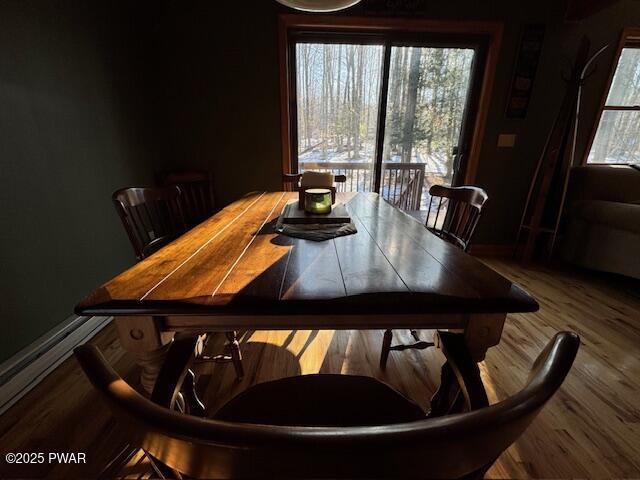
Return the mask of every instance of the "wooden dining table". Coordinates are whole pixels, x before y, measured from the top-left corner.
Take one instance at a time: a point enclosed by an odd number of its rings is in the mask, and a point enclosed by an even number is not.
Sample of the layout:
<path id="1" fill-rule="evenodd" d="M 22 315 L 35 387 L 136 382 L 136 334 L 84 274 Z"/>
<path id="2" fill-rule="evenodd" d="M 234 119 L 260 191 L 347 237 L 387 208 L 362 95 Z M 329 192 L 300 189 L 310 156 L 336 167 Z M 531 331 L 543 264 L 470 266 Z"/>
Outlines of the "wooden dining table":
<path id="1" fill-rule="evenodd" d="M 295 192 L 252 192 L 239 199 L 160 250 L 99 287 L 78 304 L 75 310 L 78 315 L 113 316 L 122 345 L 142 368 L 142 386 L 151 392 L 174 335 L 180 332 L 204 333 L 236 330 L 367 329 L 444 329 L 460 333 L 475 363 L 484 359 L 487 349 L 499 343 L 507 312 L 535 312 L 539 305 L 528 293 L 475 258 L 429 232 L 424 226 L 374 193 L 338 193 L 337 201 L 346 205 L 358 233 L 318 242 L 276 233 L 276 222 L 286 204 L 298 198 Z"/>

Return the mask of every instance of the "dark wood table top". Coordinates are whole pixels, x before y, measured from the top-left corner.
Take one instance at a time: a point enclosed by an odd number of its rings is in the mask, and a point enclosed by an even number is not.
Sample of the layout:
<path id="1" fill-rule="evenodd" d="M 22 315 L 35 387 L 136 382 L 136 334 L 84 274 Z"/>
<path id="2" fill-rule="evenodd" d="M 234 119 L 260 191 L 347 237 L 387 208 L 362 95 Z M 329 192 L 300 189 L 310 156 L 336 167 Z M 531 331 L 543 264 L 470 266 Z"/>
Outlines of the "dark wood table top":
<path id="1" fill-rule="evenodd" d="M 321 242 L 292 238 L 274 233 L 275 224 L 286 203 L 295 199 L 298 194 L 289 192 L 257 192 L 245 196 L 148 258 L 138 263 L 93 292 L 76 306 L 76 313 L 82 315 L 266 315 L 295 314 L 316 315 L 367 314 L 462 314 L 536 311 L 539 305 L 529 294 L 476 259 L 430 233 L 419 222 L 392 206 L 374 193 L 339 194 L 338 200 L 346 203 L 359 233 Z"/>

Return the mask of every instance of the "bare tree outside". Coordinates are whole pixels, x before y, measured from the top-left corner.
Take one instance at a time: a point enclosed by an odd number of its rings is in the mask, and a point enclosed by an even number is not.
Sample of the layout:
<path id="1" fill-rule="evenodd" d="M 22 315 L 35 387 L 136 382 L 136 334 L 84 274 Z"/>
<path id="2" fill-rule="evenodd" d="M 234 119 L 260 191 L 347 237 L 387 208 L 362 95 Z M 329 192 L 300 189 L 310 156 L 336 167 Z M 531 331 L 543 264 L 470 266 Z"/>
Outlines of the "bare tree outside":
<path id="1" fill-rule="evenodd" d="M 428 187 L 434 184 L 451 184 L 453 172 L 453 150 L 458 144 L 469 88 L 474 50 L 456 48 L 392 47 L 390 78 L 383 156 L 385 168 L 383 172 L 383 195 L 404 207 L 407 196 L 412 195 L 419 188 L 420 206 L 423 210 L 428 202 Z M 395 163 L 415 165 L 400 165 Z"/>
<path id="2" fill-rule="evenodd" d="M 302 171 L 307 163 L 355 163 L 368 164 L 369 171 L 374 160 L 383 50 L 381 46 L 341 44 L 301 44 L 297 46 L 298 157 Z M 371 175 L 367 175 L 366 182 L 363 174 L 361 181 L 353 187 L 358 190 L 369 190 L 371 186 Z"/>
<path id="3" fill-rule="evenodd" d="M 622 51 L 593 144 L 587 160 L 590 163 L 611 163 L 615 164 L 640 162 L 640 48 L 624 48 Z"/>
<path id="4" fill-rule="evenodd" d="M 426 208 L 428 186 L 434 183 L 449 184 L 452 177 L 453 149 L 458 143 L 469 88 L 474 50 L 459 48 L 392 47 L 383 156 L 383 168 L 381 172 L 381 194 L 393 203 L 407 210 Z M 329 171 L 347 175 L 346 191 L 369 191 L 373 189 L 376 139 L 382 77 L 383 45 L 300 43 L 296 45 L 298 161 L 299 170 Z"/>

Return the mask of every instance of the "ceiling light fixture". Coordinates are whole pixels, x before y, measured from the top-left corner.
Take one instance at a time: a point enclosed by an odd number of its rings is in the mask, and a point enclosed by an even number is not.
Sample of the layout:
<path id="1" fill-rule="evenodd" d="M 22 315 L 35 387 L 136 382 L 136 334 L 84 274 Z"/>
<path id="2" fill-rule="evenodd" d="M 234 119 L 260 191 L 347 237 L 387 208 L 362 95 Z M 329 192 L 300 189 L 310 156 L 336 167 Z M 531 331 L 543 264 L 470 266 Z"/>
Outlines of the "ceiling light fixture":
<path id="1" fill-rule="evenodd" d="M 362 0 L 275 0 L 279 3 L 298 10 L 310 12 L 332 12 L 348 8 L 360 2 Z"/>

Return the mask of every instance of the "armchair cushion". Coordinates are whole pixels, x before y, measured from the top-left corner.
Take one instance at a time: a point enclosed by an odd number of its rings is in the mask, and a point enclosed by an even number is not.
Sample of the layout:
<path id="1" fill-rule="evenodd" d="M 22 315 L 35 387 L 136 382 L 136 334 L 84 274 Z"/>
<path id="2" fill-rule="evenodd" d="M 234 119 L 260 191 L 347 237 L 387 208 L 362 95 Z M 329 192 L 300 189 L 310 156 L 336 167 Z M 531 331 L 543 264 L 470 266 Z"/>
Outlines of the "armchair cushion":
<path id="1" fill-rule="evenodd" d="M 611 227 L 620 230 L 629 231 L 640 234 L 640 203 L 626 203 L 601 200 L 595 200 L 582 203 L 576 210 L 575 216 L 590 223 L 594 223 Z"/>
<path id="2" fill-rule="evenodd" d="M 572 167 L 569 188 L 566 204 L 567 210 L 570 214 L 572 209 L 579 206 L 582 202 L 596 200 L 626 203 L 640 203 L 640 171 L 628 166 L 594 165 Z"/>

